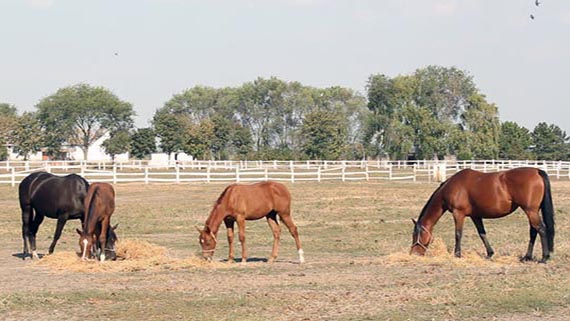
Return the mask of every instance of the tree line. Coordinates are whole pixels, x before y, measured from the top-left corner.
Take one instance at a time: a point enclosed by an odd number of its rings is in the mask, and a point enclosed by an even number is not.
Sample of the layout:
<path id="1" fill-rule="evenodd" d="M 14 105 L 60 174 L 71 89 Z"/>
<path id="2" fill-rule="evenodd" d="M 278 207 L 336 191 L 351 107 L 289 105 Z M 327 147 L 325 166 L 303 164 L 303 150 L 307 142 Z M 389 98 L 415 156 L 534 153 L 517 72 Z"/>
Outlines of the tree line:
<path id="1" fill-rule="evenodd" d="M 391 77 L 380 74 L 371 75 L 367 82 L 365 95 L 351 89 L 339 86 L 318 88 L 275 78 L 259 78 L 236 87 L 217 88 L 196 86 L 175 94 L 156 110 L 149 128 L 135 128 L 133 118 L 135 114 L 132 104 L 122 100 L 106 88 L 80 84 L 62 88 L 37 103 L 34 111 L 18 114 L 16 106 L 0 102 L 0 144 L 13 146 L 15 152 L 24 157 L 40 150 L 54 160 L 64 157 L 62 151 L 64 146 L 80 146 L 85 156 L 94 141 L 109 133 L 102 146 L 111 157 L 129 151 L 132 157 L 142 159 L 157 151 L 177 154 L 184 152 L 198 159 L 248 159 L 273 160 L 390 158 L 395 159 L 433 159 L 453 155 L 459 159 L 528 159 L 565 160 L 570 158 L 569 137 L 555 124 L 539 123 L 532 131 L 512 121 L 500 122 L 498 107 L 486 99 L 467 72 L 454 67 L 428 66 L 410 74 Z M 8 156 L 4 147 L 0 152 L 1 160 Z"/>

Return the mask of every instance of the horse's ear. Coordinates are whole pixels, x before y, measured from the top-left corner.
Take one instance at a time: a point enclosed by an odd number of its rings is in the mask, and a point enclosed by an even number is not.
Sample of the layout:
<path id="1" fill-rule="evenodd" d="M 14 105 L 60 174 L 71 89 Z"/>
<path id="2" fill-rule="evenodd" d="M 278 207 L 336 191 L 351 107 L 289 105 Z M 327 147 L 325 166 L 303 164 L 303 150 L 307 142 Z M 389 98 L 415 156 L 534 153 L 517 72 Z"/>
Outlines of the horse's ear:
<path id="1" fill-rule="evenodd" d="M 417 225 L 416 219 L 415 221 L 413 218 L 411 219 L 415 227 L 416 224 Z"/>
<path id="2" fill-rule="evenodd" d="M 76 227 L 76 231 L 81 237 L 82 235 L 82 231 L 77 228 Z"/>
<path id="3" fill-rule="evenodd" d="M 200 233 L 203 231 L 197 226 L 194 226 L 196 230 Z"/>
<path id="4" fill-rule="evenodd" d="M 119 224 L 118 222 L 117 224 L 116 224 L 112 227 L 111 228 L 113 231 L 116 230 Z"/>

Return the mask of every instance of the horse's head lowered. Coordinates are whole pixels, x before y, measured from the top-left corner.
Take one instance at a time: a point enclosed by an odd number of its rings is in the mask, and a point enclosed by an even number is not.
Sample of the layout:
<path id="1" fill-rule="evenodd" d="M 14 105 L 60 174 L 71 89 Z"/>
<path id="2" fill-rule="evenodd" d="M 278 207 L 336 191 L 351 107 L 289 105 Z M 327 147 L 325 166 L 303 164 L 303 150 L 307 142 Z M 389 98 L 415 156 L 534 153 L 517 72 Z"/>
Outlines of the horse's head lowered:
<path id="1" fill-rule="evenodd" d="M 90 234 L 84 233 L 80 229 L 76 229 L 76 230 L 79 235 L 80 236 L 79 241 L 80 252 L 82 260 L 90 259 L 95 257 L 96 255 L 96 237 L 94 234 L 88 235 Z"/>
<path id="2" fill-rule="evenodd" d="M 98 257 L 102 261 L 107 259 L 112 260 L 116 260 L 117 256 L 116 257 L 115 243 L 118 239 L 115 231 L 118 225 L 117 223 L 115 226 L 109 228 L 107 232 L 107 246 L 103 249 L 101 249 L 101 245 L 97 237 L 97 235 L 84 233 L 80 230 L 76 229 L 77 232 L 80 236 L 79 242 L 81 257 L 83 260 L 90 259 Z"/>
<path id="3" fill-rule="evenodd" d="M 432 241 L 432 235 L 430 231 L 425 227 L 421 224 L 421 220 L 418 222 L 412 219 L 414 226 L 412 244 L 410 251 L 410 254 L 414 254 L 423 256 L 426 252 L 428 247 Z"/>
<path id="4" fill-rule="evenodd" d="M 214 234 L 207 225 L 204 229 L 199 229 L 201 228 L 196 227 L 199 233 L 199 242 L 202 249 L 202 254 L 204 259 L 211 260 L 213 256 L 217 242 L 217 240 Z"/>

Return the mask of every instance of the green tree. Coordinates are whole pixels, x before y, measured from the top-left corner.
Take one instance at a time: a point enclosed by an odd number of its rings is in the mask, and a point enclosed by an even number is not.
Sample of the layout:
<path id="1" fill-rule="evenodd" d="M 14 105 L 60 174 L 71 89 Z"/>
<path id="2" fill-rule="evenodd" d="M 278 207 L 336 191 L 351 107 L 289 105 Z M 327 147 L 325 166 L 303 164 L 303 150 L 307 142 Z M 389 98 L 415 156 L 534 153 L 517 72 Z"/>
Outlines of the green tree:
<path id="1" fill-rule="evenodd" d="M 498 157 L 499 151 L 499 145 L 500 123 L 498 116 L 498 108 L 493 104 L 489 104 L 483 94 L 473 94 L 467 99 L 465 110 L 461 116 L 463 128 L 468 134 L 468 139 L 472 156 L 478 159 L 494 159 Z"/>
<path id="2" fill-rule="evenodd" d="M 156 134 L 160 141 L 159 145 L 163 152 L 170 154 L 171 153 L 175 153 L 175 159 L 178 160 L 178 154 L 183 151 L 188 140 L 188 131 L 190 127 L 188 119 L 182 114 L 169 113 L 163 110 L 158 110 L 153 117 L 153 126 Z"/>
<path id="3" fill-rule="evenodd" d="M 134 112 L 131 104 L 120 100 L 116 95 L 102 87 L 94 87 L 87 84 L 78 84 L 60 89 L 55 93 L 41 100 L 36 106 L 40 122 L 46 133 L 44 144 L 48 147 L 48 153 L 54 156 L 59 150 L 63 143 L 80 146 L 86 160 L 89 147 L 107 131 L 127 130 L 132 128 Z"/>
<path id="4" fill-rule="evenodd" d="M 12 132 L 17 125 L 17 108 L 13 105 L 6 103 L 0 103 L 0 160 L 6 160 L 8 157 L 8 152 L 6 144 L 11 142 Z"/>
<path id="5" fill-rule="evenodd" d="M 304 139 L 302 146 L 304 153 L 311 159 L 337 159 L 342 155 L 345 150 L 346 145 L 347 127 L 345 123 L 346 121 L 339 112 L 331 112 L 323 110 L 315 110 L 306 115 L 301 130 L 302 135 Z"/>
<path id="6" fill-rule="evenodd" d="M 538 160 L 560 160 L 568 158 L 568 138 L 565 132 L 561 130 L 558 126 L 553 124 L 549 125 L 544 122 L 540 122 L 534 129 L 532 134 L 534 146 L 534 152 Z"/>
<path id="7" fill-rule="evenodd" d="M 142 159 L 148 157 L 152 153 L 156 152 L 156 147 L 155 134 L 153 128 L 140 128 L 133 133 L 131 137 L 131 155 L 137 159 Z"/>
<path id="8" fill-rule="evenodd" d="M 237 157 L 238 159 L 242 160 L 247 159 L 247 157 L 252 151 L 253 142 L 252 138 L 251 133 L 248 129 L 244 127 L 239 124 L 235 123 L 233 127 L 231 138 L 231 142 L 232 144 L 230 148 Z"/>
<path id="9" fill-rule="evenodd" d="M 509 159 L 513 160 L 534 158 L 530 150 L 533 140 L 530 132 L 527 128 L 520 126 L 515 122 L 507 121 L 501 124 L 501 133 L 499 139 L 499 157 L 503 159 Z"/>
<path id="10" fill-rule="evenodd" d="M 11 140 L 14 152 L 23 157 L 26 161 L 30 153 L 35 153 L 41 150 L 43 141 L 41 131 L 41 125 L 34 113 L 25 112 L 18 119 L 17 125 L 12 133 Z"/>
<path id="11" fill-rule="evenodd" d="M 127 130 L 121 129 L 110 133 L 110 137 L 103 142 L 102 146 L 106 154 L 110 155 L 113 162 L 115 161 L 115 157 L 116 155 L 128 152 L 130 150 L 130 146 L 131 138 L 130 134 Z"/>
<path id="12" fill-rule="evenodd" d="M 188 139 L 184 147 L 184 152 L 191 155 L 197 159 L 212 159 L 212 148 L 215 137 L 214 124 L 210 119 L 206 119 L 197 125 L 194 125 L 190 127 L 187 135 Z"/>

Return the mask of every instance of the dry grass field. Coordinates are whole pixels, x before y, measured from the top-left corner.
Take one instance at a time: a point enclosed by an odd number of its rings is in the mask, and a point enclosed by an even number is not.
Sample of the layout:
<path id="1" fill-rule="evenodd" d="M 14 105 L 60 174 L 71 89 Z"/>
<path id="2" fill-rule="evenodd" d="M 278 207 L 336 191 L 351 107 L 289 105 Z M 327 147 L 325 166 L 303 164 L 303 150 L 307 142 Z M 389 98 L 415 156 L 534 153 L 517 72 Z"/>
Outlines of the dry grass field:
<path id="1" fill-rule="evenodd" d="M 209 264 L 197 258 L 199 250 L 195 225 L 203 225 L 212 204 L 225 185 L 220 184 L 141 185 L 137 184 L 116 184 L 117 208 L 113 218 L 126 260 L 113 262 L 80 262 L 74 253 L 79 250 L 75 228 L 79 227 L 79 221 L 69 221 L 54 254 L 36 262 L 16 257 L 22 250 L 20 215 L 16 188 L 0 187 L 0 319 L 7 320 L 408 320 L 568 320 L 570 312 L 570 258 L 569 251 L 570 181 L 553 181 L 552 186 L 556 211 L 557 227 L 554 257 L 548 264 L 520 263 L 517 258 L 525 252 L 528 240 L 528 222 L 521 211 L 502 219 L 486 222 L 488 237 L 497 254 L 493 260 L 484 259 L 484 248 L 472 223 L 466 222 L 463 247 L 465 258 L 455 259 L 449 253 L 453 246 L 453 222 L 450 215 L 445 215 L 435 229 L 436 240 L 427 258 L 410 257 L 407 253 L 411 242 L 412 223 L 409 218 L 416 218 L 422 206 L 437 185 L 425 183 L 389 182 L 337 182 L 288 184 L 293 197 L 293 216 L 299 228 L 307 263 L 299 265 L 293 239 L 283 225 L 279 260 L 272 265 L 265 262 L 271 252 L 272 236 L 266 221 L 247 222 L 246 231 L 250 260 L 247 264 L 225 262 L 227 251 L 224 227 L 219 232 L 221 243 L 215 254 L 215 261 Z M 45 254 L 53 235 L 55 220 L 45 219 L 38 236 L 38 251 Z M 540 248 L 536 247 L 535 255 L 540 256 Z"/>

